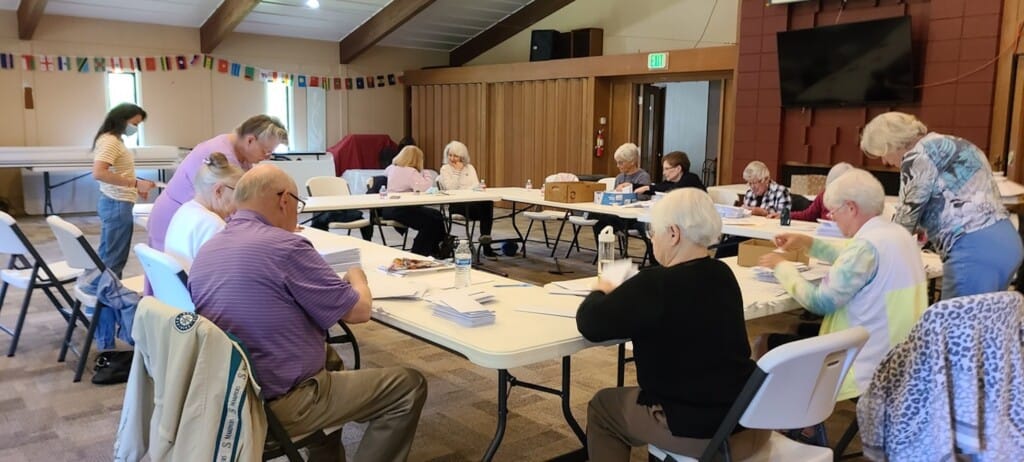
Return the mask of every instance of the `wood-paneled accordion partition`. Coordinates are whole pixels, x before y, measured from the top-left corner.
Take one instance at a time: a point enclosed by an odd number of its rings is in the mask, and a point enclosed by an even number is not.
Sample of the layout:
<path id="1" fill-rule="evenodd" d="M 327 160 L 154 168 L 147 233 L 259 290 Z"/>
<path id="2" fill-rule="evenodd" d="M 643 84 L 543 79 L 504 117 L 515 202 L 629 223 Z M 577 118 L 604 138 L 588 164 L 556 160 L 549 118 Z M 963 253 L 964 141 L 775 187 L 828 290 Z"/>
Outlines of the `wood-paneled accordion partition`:
<path id="1" fill-rule="evenodd" d="M 594 100 L 594 77 L 509 82 L 421 85 L 412 87 L 412 121 L 413 137 L 424 151 L 427 165 L 437 168 L 443 163 L 443 147 L 451 140 L 461 140 L 469 148 L 472 161 L 481 178 L 493 186 L 521 186 L 530 178 L 538 188 L 548 174 L 560 172 L 590 172 L 593 146 L 591 134 Z"/>

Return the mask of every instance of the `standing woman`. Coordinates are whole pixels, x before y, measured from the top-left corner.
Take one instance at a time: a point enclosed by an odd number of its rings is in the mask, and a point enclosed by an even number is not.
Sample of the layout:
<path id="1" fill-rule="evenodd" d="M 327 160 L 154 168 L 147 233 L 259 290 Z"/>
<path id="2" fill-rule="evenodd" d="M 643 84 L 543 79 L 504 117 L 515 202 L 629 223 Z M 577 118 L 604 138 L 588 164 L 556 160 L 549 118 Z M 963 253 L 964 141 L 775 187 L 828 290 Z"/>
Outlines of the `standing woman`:
<path id="1" fill-rule="evenodd" d="M 931 241 L 943 259 L 942 299 L 1006 290 L 1024 255 L 1020 238 L 1010 222 L 1008 213 L 1003 205 L 987 158 L 977 146 L 962 138 L 931 132 L 913 115 L 897 112 L 888 112 L 875 117 L 863 130 L 860 147 L 869 156 L 882 158 L 885 164 L 900 167 L 901 184 L 895 221 L 913 233 Z"/>
<path id="2" fill-rule="evenodd" d="M 246 171 L 259 162 L 269 158 L 278 145 L 288 142 L 288 134 L 283 124 L 275 118 L 267 115 L 257 115 L 246 120 L 232 133 L 219 135 L 196 146 L 180 164 L 163 194 L 158 197 L 151 212 L 148 223 L 149 241 L 150 247 L 163 251 L 165 247 L 165 236 L 171 219 L 180 206 L 193 199 L 195 192 L 194 184 L 197 173 L 213 152 L 222 152 L 231 165 L 236 165 Z"/>
<path id="3" fill-rule="evenodd" d="M 139 124 L 146 120 L 147 114 L 141 107 L 127 102 L 111 108 L 97 133 L 92 147 L 94 159 L 92 176 L 99 184 L 101 194 L 98 203 L 97 212 L 101 222 L 101 237 L 98 253 L 104 264 L 120 278 L 128 257 L 134 227 L 132 209 L 138 196 L 146 198 L 155 185 L 152 181 L 136 178 L 134 158 L 123 142 L 122 136 L 132 136 L 137 132 Z"/>

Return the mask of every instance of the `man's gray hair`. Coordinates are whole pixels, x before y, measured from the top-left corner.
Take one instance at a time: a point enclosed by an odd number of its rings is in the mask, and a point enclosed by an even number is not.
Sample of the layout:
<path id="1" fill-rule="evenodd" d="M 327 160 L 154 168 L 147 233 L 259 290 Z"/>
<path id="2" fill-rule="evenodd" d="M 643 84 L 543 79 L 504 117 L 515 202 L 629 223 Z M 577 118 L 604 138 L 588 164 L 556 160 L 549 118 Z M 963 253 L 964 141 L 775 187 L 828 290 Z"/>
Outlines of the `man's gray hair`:
<path id="1" fill-rule="evenodd" d="M 854 168 L 842 174 L 826 187 L 823 202 L 826 208 L 830 210 L 837 210 L 846 202 L 856 203 L 863 212 L 875 216 L 881 215 L 885 205 L 885 191 L 880 181 L 867 171 Z"/>

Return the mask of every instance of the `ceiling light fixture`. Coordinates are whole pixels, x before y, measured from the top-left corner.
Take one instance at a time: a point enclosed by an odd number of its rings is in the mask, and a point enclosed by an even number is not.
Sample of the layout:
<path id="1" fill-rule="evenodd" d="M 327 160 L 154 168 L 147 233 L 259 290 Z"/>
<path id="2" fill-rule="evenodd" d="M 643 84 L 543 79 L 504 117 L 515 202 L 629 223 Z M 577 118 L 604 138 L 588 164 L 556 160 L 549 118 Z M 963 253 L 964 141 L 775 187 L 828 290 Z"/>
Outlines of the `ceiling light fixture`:
<path id="1" fill-rule="evenodd" d="M 306 2 L 306 6 L 312 9 L 317 9 L 321 6 L 318 0 L 307 0 Z"/>

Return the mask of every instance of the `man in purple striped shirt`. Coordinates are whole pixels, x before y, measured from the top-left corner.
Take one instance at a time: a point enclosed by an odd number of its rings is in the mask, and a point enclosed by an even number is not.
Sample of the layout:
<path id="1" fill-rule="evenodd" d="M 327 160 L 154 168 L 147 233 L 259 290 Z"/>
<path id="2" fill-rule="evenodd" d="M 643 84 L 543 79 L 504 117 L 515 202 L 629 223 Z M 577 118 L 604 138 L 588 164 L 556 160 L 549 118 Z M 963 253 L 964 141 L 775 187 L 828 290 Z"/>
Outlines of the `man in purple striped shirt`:
<path id="1" fill-rule="evenodd" d="M 338 356 L 325 342 L 326 331 L 340 319 L 352 324 L 369 321 L 372 300 L 365 274 L 360 268 L 351 268 L 343 279 L 338 277 L 306 239 L 294 233 L 300 203 L 294 181 L 277 167 L 261 164 L 243 175 L 236 186 L 235 198 L 238 208 L 223 230 L 201 247 L 190 271 L 189 288 L 198 313 L 241 340 L 248 350 L 265 398 L 290 435 L 299 435 L 351 421 L 370 422 L 359 446 L 355 461 L 406 460 L 426 396 L 426 381 L 418 371 L 400 367 L 341 371 Z M 311 460 L 345 460 L 339 430 L 322 446 L 311 448 Z"/>

